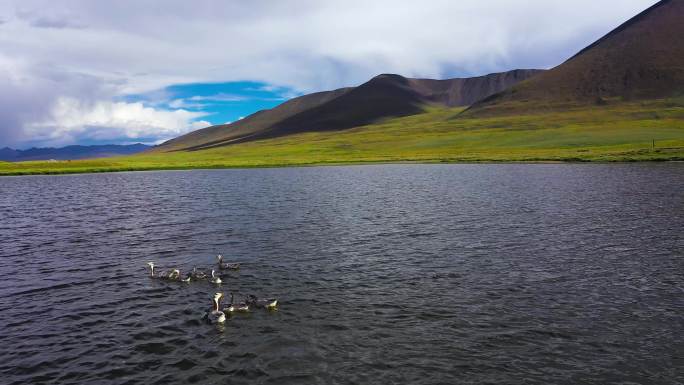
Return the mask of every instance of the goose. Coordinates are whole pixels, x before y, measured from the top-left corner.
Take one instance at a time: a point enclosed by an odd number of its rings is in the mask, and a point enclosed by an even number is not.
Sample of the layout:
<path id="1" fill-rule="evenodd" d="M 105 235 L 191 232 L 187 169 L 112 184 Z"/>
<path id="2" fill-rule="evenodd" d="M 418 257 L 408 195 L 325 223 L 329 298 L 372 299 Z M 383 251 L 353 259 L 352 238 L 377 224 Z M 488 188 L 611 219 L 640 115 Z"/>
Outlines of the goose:
<path id="1" fill-rule="evenodd" d="M 148 264 L 147 264 L 150 268 L 150 277 L 153 278 L 161 279 L 166 280 L 175 280 L 180 277 L 180 272 L 178 269 L 174 269 L 169 271 L 164 271 L 155 275 L 154 269 L 156 265 L 152 262 L 148 262 Z"/>
<path id="2" fill-rule="evenodd" d="M 179 269 L 173 269 L 163 278 L 170 281 L 179 281 L 181 280 L 181 276 L 180 271 Z"/>
<path id="3" fill-rule="evenodd" d="M 217 262 L 219 270 L 238 270 L 240 267 L 240 263 L 229 263 L 223 262 L 223 256 L 219 253 L 216 258 L 217 258 Z"/>
<path id="4" fill-rule="evenodd" d="M 163 272 L 159 274 L 156 278 L 169 281 L 179 281 L 180 279 L 180 271 L 177 269 L 171 269 L 173 270 Z"/>
<path id="5" fill-rule="evenodd" d="M 222 282 L 221 278 L 220 277 L 215 275 L 215 270 L 212 269 L 211 272 L 211 279 L 210 281 L 215 284 L 221 284 Z"/>
<path id="6" fill-rule="evenodd" d="M 155 278 L 154 273 L 154 268 L 155 264 L 152 262 L 148 262 L 147 265 L 149 266 L 150 270 L 150 276 L 151 278 Z"/>
<path id="7" fill-rule="evenodd" d="M 192 274 L 190 273 L 188 273 L 185 278 L 180 279 L 180 281 L 185 283 L 189 283 L 191 282 Z"/>
<path id="8" fill-rule="evenodd" d="M 277 308 L 278 300 L 274 298 L 260 299 L 254 295 L 248 295 L 247 303 L 257 308 L 263 308 L 269 310 L 273 310 Z"/>
<path id="9" fill-rule="evenodd" d="M 193 268 L 192 272 L 190 273 L 192 278 L 195 280 L 202 280 L 207 279 L 207 276 L 206 272 L 196 269 L 198 268 Z"/>
<path id="10" fill-rule="evenodd" d="M 224 308 L 223 311 L 226 312 L 230 313 L 237 312 L 248 312 L 249 310 L 249 305 L 247 302 L 235 303 L 234 300 L 234 295 L 235 294 L 231 293 L 231 302 L 228 307 Z"/>
<path id="11" fill-rule="evenodd" d="M 207 312 L 205 315 L 205 319 L 210 323 L 216 324 L 217 323 L 221 323 L 225 322 L 226 318 L 225 314 L 220 309 L 220 301 L 223 296 L 223 293 L 216 293 L 212 301 L 212 310 Z"/>

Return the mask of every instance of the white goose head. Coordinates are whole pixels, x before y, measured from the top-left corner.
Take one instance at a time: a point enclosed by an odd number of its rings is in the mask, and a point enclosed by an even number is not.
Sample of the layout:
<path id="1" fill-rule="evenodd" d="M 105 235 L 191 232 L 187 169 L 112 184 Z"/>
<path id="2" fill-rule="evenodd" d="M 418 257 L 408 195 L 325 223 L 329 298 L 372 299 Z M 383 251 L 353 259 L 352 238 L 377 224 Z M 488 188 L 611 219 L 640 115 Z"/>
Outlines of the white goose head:
<path id="1" fill-rule="evenodd" d="M 154 268 L 155 264 L 152 262 L 148 262 L 147 264 L 150 268 L 150 276 L 154 277 Z"/>
<path id="2" fill-rule="evenodd" d="M 222 282 L 221 278 L 216 276 L 215 275 L 215 270 L 212 269 L 211 272 L 212 282 L 217 284 L 221 284 Z"/>
<path id="3" fill-rule="evenodd" d="M 214 305 L 214 309 L 215 311 L 219 311 L 219 302 L 222 297 L 223 297 L 223 293 L 218 292 L 216 293 L 215 294 L 213 300 Z"/>

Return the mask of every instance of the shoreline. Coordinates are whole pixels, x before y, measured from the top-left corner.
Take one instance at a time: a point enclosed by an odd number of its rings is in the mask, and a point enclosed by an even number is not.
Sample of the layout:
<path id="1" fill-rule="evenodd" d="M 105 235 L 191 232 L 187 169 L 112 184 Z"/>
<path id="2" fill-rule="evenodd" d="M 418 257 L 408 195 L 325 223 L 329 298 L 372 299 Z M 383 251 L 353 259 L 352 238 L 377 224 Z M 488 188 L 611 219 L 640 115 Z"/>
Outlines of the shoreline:
<path id="1" fill-rule="evenodd" d="M 440 160 L 428 161 L 411 160 L 399 161 L 374 161 L 324 162 L 262 165 L 228 165 L 206 166 L 132 167 L 116 167 L 86 170 L 76 168 L 72 169 L 11 171 L 5 172 L 0 170 L 0 177 L 38 176 L 43 175 L 47 176 L 64 175 L 93 174 L 131 172 L 170 171 L 212 170 L 233 169 L 297 168 L 304 167 L 332 167 L 378 165 L 491 165 L 518 164 L 539 165 L 548 164 L 604 164 L 667 163 L 684 163 L 684 157 L 672 159 L 651 159 L 641 160 L 637 159 L 609 160 L 574 159 L 570 160 L 479 160 L 456 161 Z M 95 160 L 108 158 L 96 158 Z"/>

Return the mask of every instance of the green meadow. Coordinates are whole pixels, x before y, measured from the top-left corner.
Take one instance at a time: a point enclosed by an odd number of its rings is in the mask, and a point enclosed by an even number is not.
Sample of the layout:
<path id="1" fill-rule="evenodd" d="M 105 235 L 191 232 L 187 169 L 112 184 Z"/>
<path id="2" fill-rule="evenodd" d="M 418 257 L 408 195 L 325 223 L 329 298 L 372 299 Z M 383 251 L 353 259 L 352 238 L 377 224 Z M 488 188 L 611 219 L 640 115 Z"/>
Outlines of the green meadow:
<path id="1" fill-rule="evenodd" d="M 481 162 L 582 162 L 664 161 L 684 160 L 684 98 L 642 102 L 619 103 L 590 107 L 568 107 L 560 111 L 488 117 L 471 117 L 461 109 L 427 107 L 423 114 L 393 119 L 344 131 L 307 133 L 192 152 L 149 152 L 132 156 L 74 161 L 37 161 L 10 163 L 0 161 L 0 175 L 46 174 L 172 169 L 293 166 L 339 164 L 407 162 L 438 163 Z"/>

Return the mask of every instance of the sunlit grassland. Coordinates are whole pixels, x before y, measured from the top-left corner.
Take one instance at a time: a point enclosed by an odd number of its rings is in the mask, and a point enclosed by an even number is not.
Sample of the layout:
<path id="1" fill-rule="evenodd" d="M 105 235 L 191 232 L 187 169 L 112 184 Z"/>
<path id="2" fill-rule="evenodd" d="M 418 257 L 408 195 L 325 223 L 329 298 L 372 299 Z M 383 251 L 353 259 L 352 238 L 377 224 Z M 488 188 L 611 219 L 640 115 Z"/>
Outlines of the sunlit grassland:
<path id="1" fill-rule="evenodd" d="M 653 161 L 684 160 L 684 98 L 644 102 L 619 103 L 602 106 L 569 108 L 559 112 L 480 118 L 458 115 L 463 110 L 429 107 L 424 114 L 394 119 L 344 131 L 307 133 L 192 152 L 146 153 L 131 156 L 77 161 L 0 163 L 0 175 L 97 172 L 137 170 L 282 166 L 388 162 L 533 162 L 556 161 Z"/>

